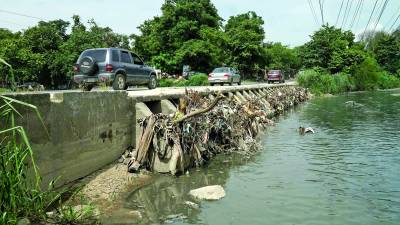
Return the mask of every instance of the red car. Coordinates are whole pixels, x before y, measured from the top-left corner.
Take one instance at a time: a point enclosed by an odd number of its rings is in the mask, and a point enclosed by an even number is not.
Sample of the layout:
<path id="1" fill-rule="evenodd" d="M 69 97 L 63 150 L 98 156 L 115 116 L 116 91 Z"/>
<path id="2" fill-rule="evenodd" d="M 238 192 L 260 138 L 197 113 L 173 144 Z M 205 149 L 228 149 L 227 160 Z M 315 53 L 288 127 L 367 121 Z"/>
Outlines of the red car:
<path id="1" fill-rule="evenodd" d="M 278 82 L 280 83 L 284 83 L 285 81 L 283 72 L 280 70 L 271 70 L 267 73 L 266 78 L 267 82 L 270 83 Z"/>

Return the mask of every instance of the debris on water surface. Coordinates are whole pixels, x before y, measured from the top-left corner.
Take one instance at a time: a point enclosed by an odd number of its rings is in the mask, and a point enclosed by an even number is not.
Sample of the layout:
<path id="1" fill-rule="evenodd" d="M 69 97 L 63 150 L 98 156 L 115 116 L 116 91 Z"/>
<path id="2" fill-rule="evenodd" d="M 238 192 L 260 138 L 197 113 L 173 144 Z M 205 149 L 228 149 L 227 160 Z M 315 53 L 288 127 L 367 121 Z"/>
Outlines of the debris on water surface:
<path id="1" fill-rule="evenodd" d="M 299 128 L 299 133 L 302 135 L 304 135 L 308 133 L 314 134 L 315 132 L 313 128 L 309 127 L 306 128 L 301 126 Z"/>
<path id="2" fill-rule="evenodd" d="M 258 151 L 259 145 L 256 137 L 263 129 L 274 124 L 270 118 L 274 115 L 282 113 L 286 109 L 308 99 L 308 92 L 303 88 L 287 86 L 283 88 L 269 90 L 255 94 L 248 91 L 242 95 L 237 94 L 225 95 L 218 93 L 216 97 L 208 98 L 195 91 L 186 91 L 186 95 L 180 99 L 177 113 L 171 115 L 155 114 L 138 120 L 141 126 L 141 138 L 137 150 L 127 150 L 119 161 L 127 163 L 129 172 L 135 172 L 141 169 L 156 170 L 161 165 L 173 175 L 180 173 L 184 173 L 187 168 L 200 166 L 211 159 L 217 154 L 224 153 L 237 153 L 249 157 Z"/>

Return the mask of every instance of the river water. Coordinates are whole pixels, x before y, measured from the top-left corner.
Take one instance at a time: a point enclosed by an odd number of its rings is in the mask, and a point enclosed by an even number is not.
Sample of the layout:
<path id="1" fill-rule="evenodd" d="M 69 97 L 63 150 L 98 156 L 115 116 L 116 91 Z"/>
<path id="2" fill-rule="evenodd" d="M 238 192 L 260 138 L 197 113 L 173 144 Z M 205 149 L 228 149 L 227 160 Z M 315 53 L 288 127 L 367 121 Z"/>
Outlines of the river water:
<path id="1" fill-rule="evenodd" d="M 276 119 L 276 126 L 272 127 L 261 138 L 262 149 L 260 153 L 250 158 L 235 156 L 219 156 L 205 168 L 191 170 L 190 174 L 179 177 L 161 176 L 152 183 L 130 194 L 125 203 L 125 208 L 139 210 L 143 216 L 142 224 L 243 224 L 269 224 L 273 225 L 298 224 L 334 225 L 351 224 L 373 225 L 378 224 L 400 224 L 400 90 L 395 91 L 355 93 L 339 96 L 314 99 Z M 217 184 L 222 185 L 227 193 L 225 198 L 211 202 L 196 202 L 187 195 L 191 189 Z M 302 136 L 296 131 L 300 125 L 314 127 L 316 134 Z M 186 205 L 186 201 L 199 203 L 199 208 L 192 208 Z"/>

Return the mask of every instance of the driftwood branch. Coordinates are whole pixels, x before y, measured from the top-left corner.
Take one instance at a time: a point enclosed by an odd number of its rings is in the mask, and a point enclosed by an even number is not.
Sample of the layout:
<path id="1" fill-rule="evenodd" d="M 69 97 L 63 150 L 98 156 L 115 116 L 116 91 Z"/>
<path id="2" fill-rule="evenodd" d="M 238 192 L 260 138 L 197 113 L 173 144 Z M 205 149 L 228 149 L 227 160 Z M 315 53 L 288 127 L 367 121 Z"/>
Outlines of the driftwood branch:
<path id="1" fill-rule="evenodd" d="M 221 95 L 214 99 L 214 100 L 210 105 L 205 108 L 197 110 L 186 115 L 174 121 L 175 123 L 179 123 L 197 115 L 205 113 L 211 110 L 217 105 L 219 101 L 227 97 Z"/>

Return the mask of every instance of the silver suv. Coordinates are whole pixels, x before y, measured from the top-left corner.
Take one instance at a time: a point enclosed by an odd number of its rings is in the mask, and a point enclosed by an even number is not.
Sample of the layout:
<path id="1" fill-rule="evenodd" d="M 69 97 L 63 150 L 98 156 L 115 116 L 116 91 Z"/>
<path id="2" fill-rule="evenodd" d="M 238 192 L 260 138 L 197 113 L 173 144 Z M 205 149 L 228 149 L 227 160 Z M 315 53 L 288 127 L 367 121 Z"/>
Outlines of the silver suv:
<path id="1" fill-rule="evenodd" d="M 149 89 L 153 89 L 157 87 L 156 72 L 153 68 L 146 66 L 139 56 L 134 53 L 124 49 L 114 48 L 97 48 L 95 49 L 90 49 L 83 51 L 73 68 L 75 74 L 73 78 L 74 82 L 78 83 L 84 90 L 89 91 L 96 85 L 100 83 L 105 83 L 112 86 L 114 90 L 126 90 L 129 85 L 140 85 L 147 84 Z"/>

